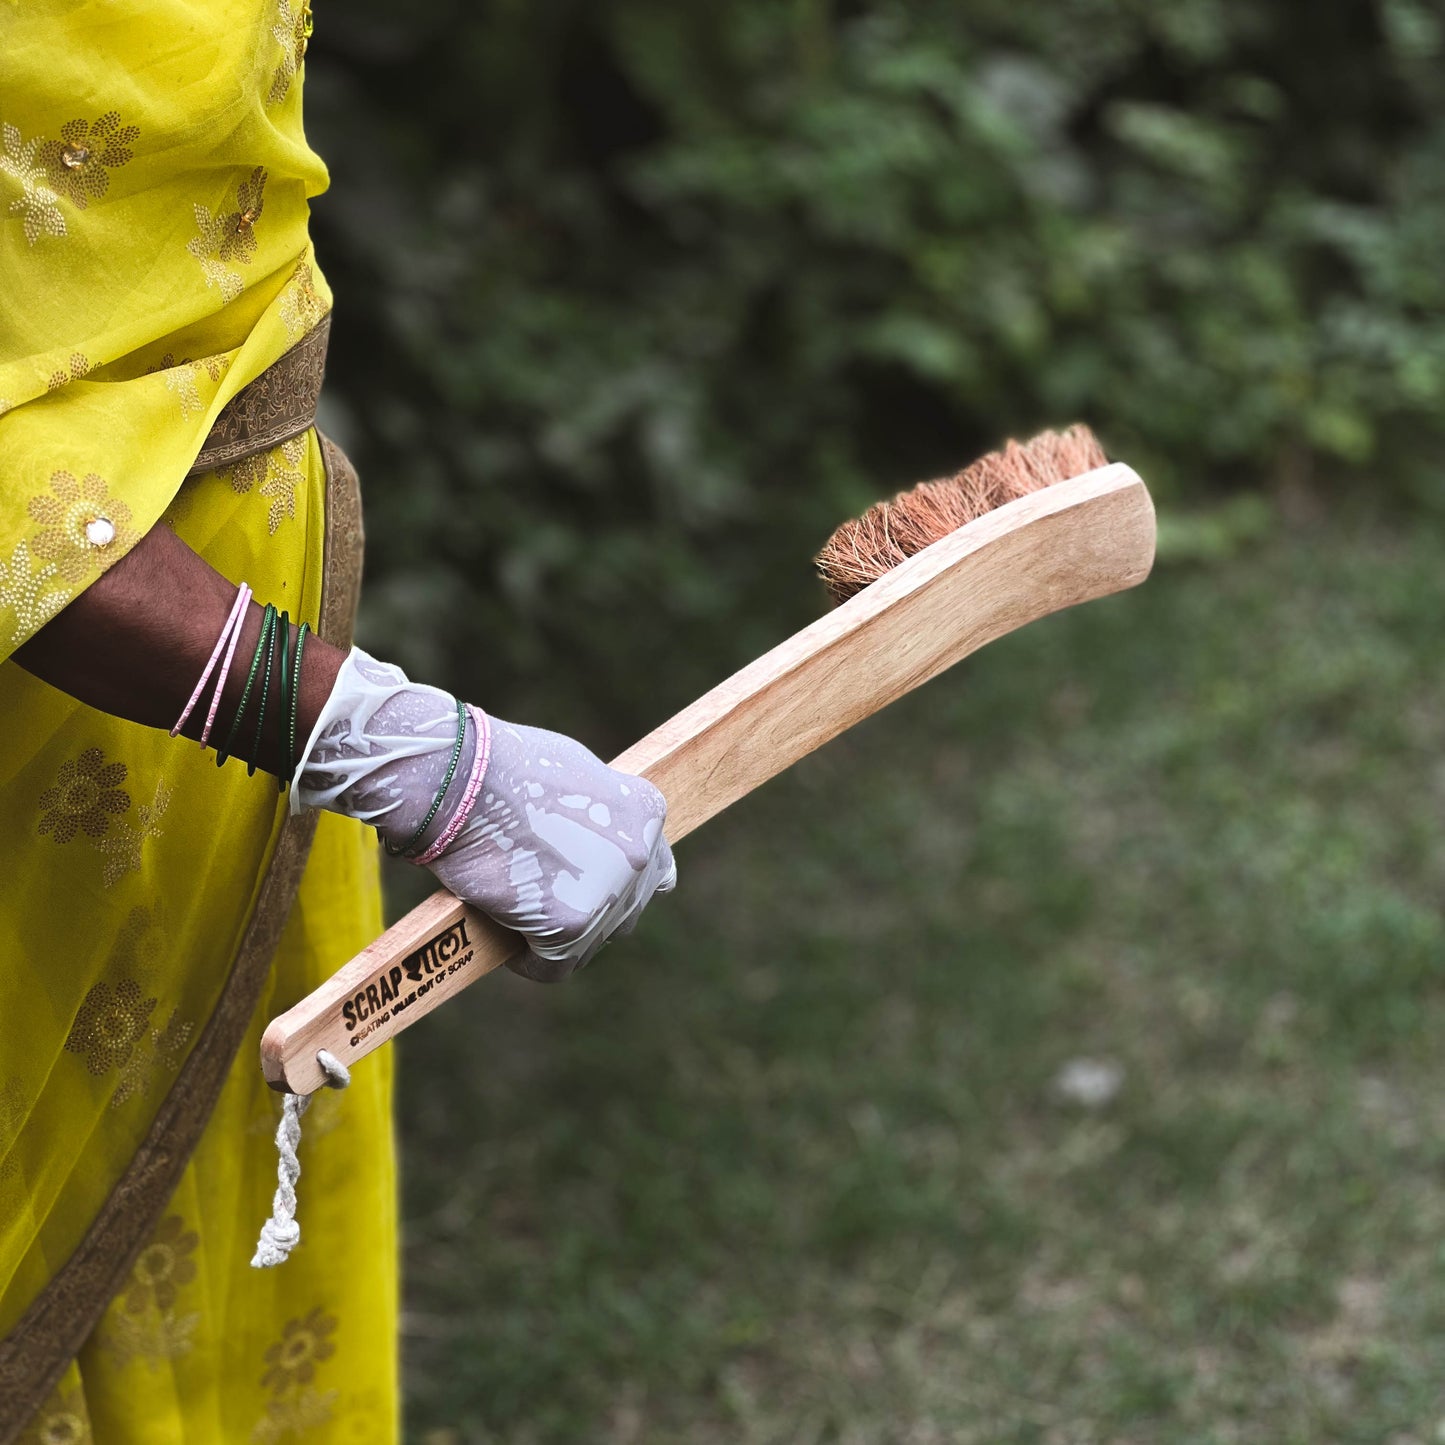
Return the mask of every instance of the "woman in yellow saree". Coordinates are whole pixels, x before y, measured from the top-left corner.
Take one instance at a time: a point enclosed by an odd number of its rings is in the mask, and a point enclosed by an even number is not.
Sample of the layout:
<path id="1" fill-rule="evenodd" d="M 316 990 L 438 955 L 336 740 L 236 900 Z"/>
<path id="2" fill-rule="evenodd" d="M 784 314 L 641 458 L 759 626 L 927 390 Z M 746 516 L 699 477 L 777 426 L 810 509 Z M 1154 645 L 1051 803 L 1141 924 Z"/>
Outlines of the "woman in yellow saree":
<path id="1" fill-rule="evenodd" d="M 286 816 L 275 788 L 180 741 L 78 704 L 6 660 L 0 668 L 0 964 L 7 998 L 0 1053 L 0 1438 L 43 1442 L 396 1439 L 396 1224 L 388 1058 L 313 1109 L 305 1151 L 313 1248 L 299 1250 L 283 1271 L 252 1271 L 246 1263 L 276 1180 L 271 1136 L 280 1102 L 261 1081 L 254 1054 L 265 1019 L 309 990 L 381 926 L 374 840 L 355 821 L 322 817 L 289 912 L 285 878 L 262 903 L 285 926 L 269 961 L 263 937 L 247 938 Z M 0 341 L 0 658 L 7 659 L 149 529 L 162 520 L 219 570 L 321 623 L 328 479 L 320 441 L 311 429 L 212 469 L 191 472 L 224 407 L 322 324 L 331 300 L 307 241 L 308 202 L 327 178 L 302 136 L 300 66 L 309 19 L 281 3 L 31 4 L 0 18 L 0 268 L 6 291 Z M 237 1039 L 209 1042 L 222 1078 L 213 1106 L 196 1078 L 188 1120 L 159 1117 L 199 1047 L 246 944 L 262 972 Z M 120 1226 L 92 1235 L 142 1148 L 177 1149 L 210 1118 L 179 1180 L 152 1168 L 120 1203 Z M 337 641 L 349 634 L 349 595 L 335 543 Z M 281 378 L 292 406 L 319 380 L 318 355 L 309 374 Z M 99 517 L 116 529 L 110 555 L 85 544 Z M 141 1251 L 114 1277 L 139 1220 Z M 80 1340 L 100 1292 L 110 1301 Z M 73 1268 L 89 1243 L 100 1267 Z"/>
<path id="2" fill-rule="evenodd" d="M 348 647 L 359 568 L 360 518 L 349 465 L 312 427 L 331 298 L 307 241 L 308 202 L 327 182 L 301 128 L 303 61 L 312 18 L 303 0 L 35 0 L 0 16 L 0 749 L 0 976 L 7 1000 L 0 1031 L 0 1442 L 394 1441 L 397 1437 L 397 1240 L 389 1051 L 368 1059 L 345 1094 L 318 1097 L 302 1144 L 307 1238 L 282 1269 L 252 1270 L 248 1262 L 276 1180 L 272 1136 L 280 1108 L 255 1063 L 260 1030 L 377 934 L 381 924 L 374 838 L 357 817 L 388 827 L 387 808 L 413 784 L 436 799 L 416 837 L 435 854 L 434 872 L 469 902 L 529 931 L 551 977 L 577 966 L 672 879 L 657 798 L 646 792 L 645 842 L 609 845 L 557 812 L 530 771 L 568 759 L 596 830 L 606 796 L 623 824 L 639 793 L 577 746 L 455 707 L 464 728 L 444 781 L 415 778 L 417 738 L 407 736 L 403 767 L 366 771 L 395 739 L 367 725 L 381 695 L 424 710 L 439 696 Z M 306 704 L 291 808 L 269 774 L 229 765 L 163 730 L 196 677 L 194 662 L 170 664 L 165 642 L 219 626 L 214 587 L 242 580 L 324 638 L 307 651 Z M 629 882 L 598 882 L 597 848 L 612 847 Z M 449 791 L 457 765 L 473 782 L 459 804 Z"/>

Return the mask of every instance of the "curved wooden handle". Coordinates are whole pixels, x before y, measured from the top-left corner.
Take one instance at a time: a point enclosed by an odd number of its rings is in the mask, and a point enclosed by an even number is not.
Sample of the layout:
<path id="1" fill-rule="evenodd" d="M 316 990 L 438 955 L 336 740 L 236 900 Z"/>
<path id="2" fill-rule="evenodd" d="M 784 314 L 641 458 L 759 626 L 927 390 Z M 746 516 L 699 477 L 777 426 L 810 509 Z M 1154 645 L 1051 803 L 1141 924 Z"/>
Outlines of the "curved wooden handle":
<path id="1" fill-rule="evenodd" d="M 668 799 L 667 835 L 674 842 L 787 766 L 990 641 L 1049 613 L 1136 585 L 1149 575 L 1155 551 L 1153 502 L 1139 476 L 1124 464 L 1112 464 L 1020 498 L 941 539 L 731 677 L 616 758 L 613 766 L 652 780 Z M 525 950 L 524 942 L 441 890 L 411 911 L 319 988 L 269 1025 L 260 1044 L 263 1072 L 273 1087 L 309 1093 L 325 1082 L 315 1054 L 325 1048 L 349 1065 L 473 982 Z"/>

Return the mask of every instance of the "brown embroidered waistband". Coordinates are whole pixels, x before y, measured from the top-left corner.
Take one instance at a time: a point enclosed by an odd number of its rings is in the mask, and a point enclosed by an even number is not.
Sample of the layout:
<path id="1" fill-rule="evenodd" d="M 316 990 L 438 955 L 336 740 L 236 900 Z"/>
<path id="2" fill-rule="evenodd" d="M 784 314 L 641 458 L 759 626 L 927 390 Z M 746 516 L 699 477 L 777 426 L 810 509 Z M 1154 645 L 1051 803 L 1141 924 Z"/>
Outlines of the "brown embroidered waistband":
<path id="1" fill-rule="evenodd" d="M 229 465 L 295 437 L 309 428 L 314 421 L 324 373 L 331 316 L 327 315 L 291 349 L 240 391 L 222 409 L 188 475 L 192 476 L 219 467 Z"/>

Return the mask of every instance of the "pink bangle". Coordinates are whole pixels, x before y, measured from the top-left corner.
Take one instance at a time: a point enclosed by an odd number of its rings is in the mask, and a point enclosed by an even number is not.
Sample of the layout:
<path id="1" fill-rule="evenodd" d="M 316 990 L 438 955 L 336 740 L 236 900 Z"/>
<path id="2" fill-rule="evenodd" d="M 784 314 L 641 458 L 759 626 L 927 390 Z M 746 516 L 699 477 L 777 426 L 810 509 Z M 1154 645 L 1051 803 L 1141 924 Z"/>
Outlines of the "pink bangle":
<path id="1" fill-rule="evenodd" d="M 234 627 L 239 635 L 239 620 L 244 614 L 245 603 L 249 600 L 251 589 L 243 581 L 239 586 L 231 611 L 214 647 L 213 651 L 190 697 L 177 721 L 170 731 L 172 737 L 178 735 L 197 703 L 203 690 Z"/>
<path id="2" fill-rule="evenodd" d="M 460 805 L 441 833 L 427 849 L 413 860 L 418 866 L 425 865 L 436 859 L 457 837 L 474 807 L 480 793 L 489 760 L 491 738 L 489 718 L 482 710 L 468 704 L 478 739 L 471 769 Z"/>
<path id="3" fill-rule="evenodd" d="M 228 674 L 244 627 L 244 620 L 251 596 L 251 589 L 243 581 L 241 585 L 245 595 L 240 605 L 225 657 L 218 676 L 200 739 L 200 746 L 204 749 L 207 745 Z"/>

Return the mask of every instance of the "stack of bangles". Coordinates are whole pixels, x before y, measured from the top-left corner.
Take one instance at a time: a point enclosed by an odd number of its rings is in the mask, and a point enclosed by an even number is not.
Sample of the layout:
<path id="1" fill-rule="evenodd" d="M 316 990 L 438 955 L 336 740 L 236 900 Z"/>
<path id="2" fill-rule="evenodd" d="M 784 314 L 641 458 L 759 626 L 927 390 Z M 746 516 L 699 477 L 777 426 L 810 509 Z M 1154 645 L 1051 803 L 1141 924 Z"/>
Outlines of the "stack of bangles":
<path id="1" fill-rule="evenodd" d="M 268 603 L 263 609 L 261 629 L 239 703 L 224 742 L 217 745 L 216 766 L 222 766 L 232 754 L 259 674 L 261 680 L 256 720 L 246 761 L 248 777 L 256 770 L 273 674 L 277 677 L 281 715 L 278 784 L 282 791 L 294 778 L 298 762 L 296 740 L 302 658 L 309 624 L 300 621 L 292 651 L 289 615 Z M 429 810 L 410 838 L 398 848 L 386 843 L 387 851 L 422 866 L 435 860 L 456 838 L 476 804 L 490 757 L 490 718 L 480 709 L 456 700 L 457 732 L 446 774 Z M 213 651 L 170 735 L 177 736 L 196 707 L 214 671 L 216 678 L 200 739 L 203 748 L 209 744 L 222 694 L 233 662 L 253 593 L 243 581 Z M 477 743 L 461 802 L 437 837 L 420 853 L 416 849 L 438 813 L 454 781 L 464 745 L 469 716 L 476 731 Z"/>
<path id="2" fill-rule="evenodd" d="M 430 864 L 455 840 L 473 809 L 480 793 L 490 754 L 490 720 L 484 712 L 457 699 L 456 703 L 458 720 L 456 738 L 442 783 L 424 818 L 406 842 L 398 847 L 384 841 L 385 850 L 393 856 L 401 856 L 418 865 Z M 437 837 L 421 853 L 417 852 L 418 845 L 432 823 L 453 783 L 464 746 L 469 716 L 476 730 L 477 742 L 461 802 Z"/>

